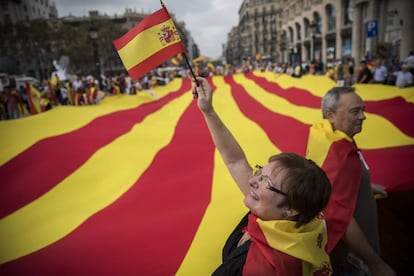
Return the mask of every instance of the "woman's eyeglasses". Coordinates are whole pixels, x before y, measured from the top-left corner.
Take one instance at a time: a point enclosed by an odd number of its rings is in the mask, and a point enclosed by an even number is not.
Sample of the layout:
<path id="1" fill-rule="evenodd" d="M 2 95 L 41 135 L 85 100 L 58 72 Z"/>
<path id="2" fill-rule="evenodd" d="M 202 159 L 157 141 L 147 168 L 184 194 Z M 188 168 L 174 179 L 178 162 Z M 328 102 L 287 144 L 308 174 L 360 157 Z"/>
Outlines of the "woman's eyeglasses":
<path id="1" fill-rule="evenodd" d="M 255 169 L 253 175 L 259 177 L 258 181 L 261 182 L 262 182 L 266 179 L 265 178 L 267 179 L 267 184 L 266 189 L 268 189 L 276 193 L 280 194 L 284 196 L 286 196 L 288 195 L 284 192 L 274 187 L 274 186 L 269 177 L 270 176 L 262 175 L 262 170 L 263 166 L 257 165 L 256 164 Z"/>

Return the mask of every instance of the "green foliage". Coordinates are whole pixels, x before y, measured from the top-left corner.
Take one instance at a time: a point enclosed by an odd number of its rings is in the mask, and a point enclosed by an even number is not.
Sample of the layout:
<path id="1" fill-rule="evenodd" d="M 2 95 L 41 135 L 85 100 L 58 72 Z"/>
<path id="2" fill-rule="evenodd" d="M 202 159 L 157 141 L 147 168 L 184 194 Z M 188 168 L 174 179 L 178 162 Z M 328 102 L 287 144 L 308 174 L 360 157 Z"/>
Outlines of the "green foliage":
<path id="1" fill-rule="evenodd" d="M 63 56 L 68 56 L 70 61 L 68 69 L 74 73 L 89 73 L 95 64 L 93 53 L 93 42 L 89 36 L 89 29 L 92 23 L 91 19 L 79 19 L 76 21 L 64 21 L 60 19 L 47 20 L 41 19 L 28 22 L 21 22 L 11 26 L 9 25 L 0 24 L 0 53 L 1 57 L 13 60 L 17 67 L 17 72 L 12 73 L 21 73 L 30 74 L 42 67 L 41 70 L 45 71 L 44 75 L 48 75 L 55 70 L 53 66 L 53 60 L 58 60 Z M 121 30 L 120 25 L 114 23 L 109 19 L 94 19 L 93 24 L 98 28 L 98 40 L 96 41 L 100 59 L 103 59 L 115 53 L 112 41 L 122 35 L 125 31 Z"/>

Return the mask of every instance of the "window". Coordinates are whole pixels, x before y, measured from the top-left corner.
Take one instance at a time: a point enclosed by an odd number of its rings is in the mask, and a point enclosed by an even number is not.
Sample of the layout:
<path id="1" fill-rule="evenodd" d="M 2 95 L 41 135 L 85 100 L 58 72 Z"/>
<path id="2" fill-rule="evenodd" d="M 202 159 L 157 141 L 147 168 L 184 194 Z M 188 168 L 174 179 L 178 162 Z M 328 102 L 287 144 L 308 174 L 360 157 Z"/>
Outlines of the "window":
<path id="1" fill-rule="evenodd" d="M 352 24 L 353 20 L 352 15 L 352 11 L 351 0 L 343 0 L 343 5 L 344 17 L 343 15 L 344 21 L 344 25 Z"/>
<path id="2" fill-rule="evenodd" d="M 300 41 L 301 39 L 301 27 L 299 23 L 295 23 L 296 30 L 297 40 Z"/>
<path id="3" fill-rule="evenodd" d="M 334 6 L 330 4 L 329 3 L 326 7 L 327 21 L 327 27 L 328 31 L 334 31 L 336 28 L 336 10 Z"/>

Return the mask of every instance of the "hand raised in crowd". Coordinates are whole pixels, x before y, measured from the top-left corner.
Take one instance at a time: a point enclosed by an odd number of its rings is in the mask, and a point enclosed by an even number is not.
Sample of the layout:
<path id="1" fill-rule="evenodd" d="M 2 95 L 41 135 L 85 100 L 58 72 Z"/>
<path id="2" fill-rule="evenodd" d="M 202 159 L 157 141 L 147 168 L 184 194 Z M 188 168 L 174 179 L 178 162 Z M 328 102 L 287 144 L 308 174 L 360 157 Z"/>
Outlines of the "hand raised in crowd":
<path id="1" fill-rule="evenodd" d="M 197 102 L 200 109 L 203 113 L 208 113 L 213 110 L 212 99 L 212 91 L 211 87 L 208 82 L 205 78 L 197 77 L 197 83 L 193 84 L 192 91 L 193 91 L 193 95 L 197 95 Z"/>

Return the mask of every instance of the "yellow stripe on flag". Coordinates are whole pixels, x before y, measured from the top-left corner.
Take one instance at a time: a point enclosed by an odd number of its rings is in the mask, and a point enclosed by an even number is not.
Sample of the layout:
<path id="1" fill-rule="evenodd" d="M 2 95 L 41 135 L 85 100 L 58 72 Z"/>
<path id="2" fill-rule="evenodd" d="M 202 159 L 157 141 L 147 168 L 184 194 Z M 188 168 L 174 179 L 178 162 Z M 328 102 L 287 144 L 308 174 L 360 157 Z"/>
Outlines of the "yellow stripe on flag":
<path id="1" fill-rule="evenodd" d="M 397 126 L 396 126 L 388 120 L 378 115 L 365 112 L 366 118 L 363 124 L 361 133 L 355 136 L 355 140 L 359 148 L 364 149 L 377 149 L 391 147 L 413 145 L 414 143 L 414 138 L 407 135 L 400 131 Z M 381 139 L 375 139 L 379 134 L 381 135 Z"/>
<path id="2" fill-rule="evenodd" d="M 119 55 L 123 62 L 126 69 L 128 70 L 135 66 L 164 48 L 172 45 L 177 43 L 181 43 L 179 36 L 174 36 L 176 40 L 174 42 L 163 45 L 160 41 L 161 31 L 162 27 L 166 25 L 170 26 L 174 26 L 173 20 L 169 19 L 144 31 L 139 34 L 133 39 L 124 47 L 118 51 Z"/>
<path id="3" fill-rule="evenodd" d="M 300 78 L 295 78 L 287 74 L 277 74 L 270 72 L 261 72 L 256 70 L 252 73 L 257 76 L 265 78 L 267 81 L 272 82 L 277 84 L 284 89 L 287 89 L 293 87 L 305 90 L 316 96 L 322 97 L 326 92 L 337 85 L 333 80 L 325 76 L 305 75 Z"/>

